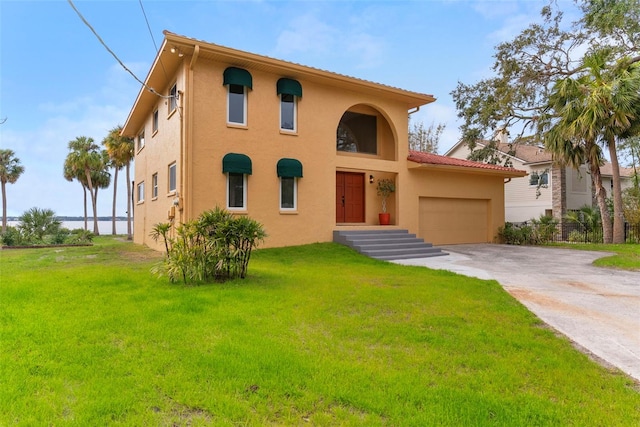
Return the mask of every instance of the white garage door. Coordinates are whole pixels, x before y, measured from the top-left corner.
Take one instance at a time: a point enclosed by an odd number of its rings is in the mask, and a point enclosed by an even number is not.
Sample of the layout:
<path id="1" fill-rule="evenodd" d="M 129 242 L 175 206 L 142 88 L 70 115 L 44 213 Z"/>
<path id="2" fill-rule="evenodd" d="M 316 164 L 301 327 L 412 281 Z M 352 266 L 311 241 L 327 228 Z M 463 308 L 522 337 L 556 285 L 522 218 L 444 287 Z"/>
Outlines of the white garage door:
<path id="1" fill-rule="evenodd" d="M 493 240 L 488 232 L 490 200 L 482 199 L 457 199 L 426 197 L 421 197 L 419 204 L 419 229 L 420 237 L 426 241 L 435 244 L 487 243 Z"/>

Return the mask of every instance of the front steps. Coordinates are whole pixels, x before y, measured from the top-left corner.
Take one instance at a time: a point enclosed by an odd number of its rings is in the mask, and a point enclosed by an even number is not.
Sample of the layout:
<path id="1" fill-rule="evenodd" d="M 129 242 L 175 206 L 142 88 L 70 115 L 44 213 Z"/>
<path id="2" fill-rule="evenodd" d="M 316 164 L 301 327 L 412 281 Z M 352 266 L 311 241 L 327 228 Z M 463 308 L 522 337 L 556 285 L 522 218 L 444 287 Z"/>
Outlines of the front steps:
<path id="1" fill-rule="evenodd" d="M 368 257 L 384 260 L 392 260 L 430 257 L 448 255 L 447 253 L 429 243 L 425 243 L 423 239 L 417 238 L 415 234 L 409 234 L 407 230 L 397 229 L 384 230 L 355 230 L 333 231 L 333 241 L 347 246 Z"/>

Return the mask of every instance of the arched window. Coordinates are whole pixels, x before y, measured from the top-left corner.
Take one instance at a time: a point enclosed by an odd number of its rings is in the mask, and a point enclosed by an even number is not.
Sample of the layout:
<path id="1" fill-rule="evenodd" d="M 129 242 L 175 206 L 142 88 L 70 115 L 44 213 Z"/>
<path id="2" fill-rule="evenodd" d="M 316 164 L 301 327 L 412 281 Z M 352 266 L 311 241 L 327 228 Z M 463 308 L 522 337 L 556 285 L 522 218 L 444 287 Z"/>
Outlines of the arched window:
<path id="1" fill-rule="evenodd" d="M 337 133 L 336 149 L 339 151 L 372 154 L 377 154 L 377 117 L 374 115 L 370 115 L 347 111 L 343 115 L 338 126 Z"/>

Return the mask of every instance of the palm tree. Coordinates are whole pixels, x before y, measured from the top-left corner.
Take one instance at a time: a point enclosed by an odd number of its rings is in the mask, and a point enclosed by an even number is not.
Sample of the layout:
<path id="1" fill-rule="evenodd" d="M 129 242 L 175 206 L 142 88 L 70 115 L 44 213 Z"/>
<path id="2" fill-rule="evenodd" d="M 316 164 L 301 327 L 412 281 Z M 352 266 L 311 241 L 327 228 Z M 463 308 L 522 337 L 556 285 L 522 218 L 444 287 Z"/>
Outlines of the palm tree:
<path id="1" fill-rule="evenodd" d="M 608 208 L 606 202 L 606 191 L 603 186 L 600 169 L 603 159 L 601 150 L 596 141 L 592 131 L 578 120 L 583 106 L 578 102 L 574 102 L 581 94 L 580 86 L 573 80 L 569 78 L 560 81 L 554 86 L 553 91 L 549 99 L 551 109 L 558 115 L 550 129 L 544 135 L 544 143 L 546 147 L 553 155 L 555 160 L 562 164 L 578 169 L 583 163 L 587 162 L 595 192 L 596 201 L 601 212 L 604 243 L 612 243 L 612 226 Z"/>
<path id="2" fill-rule="evenodd" d="M 603 55 L 598 54 L 590 55 L 585 58 L 585 64 L 589 67 L 591 80 L 589 86 L 590 92 L 587 98 L 586 111 L 590 113 L 587 118 L 594 123 L 602 122 L 600 142 L 609 149 L 609 155 L 613 172 L 613 243 L 624 243 L 624 218 L 622 198 L 622 186 L 620 180 L 620 169 L 616 144 L 618 137 L 626 135 L 628 131 L 640 121 L 640 63 L 624 58 L 616 63 L 614 67 L 608 67 L 607 60 L 607 51 Z"/>
<path id="3" fill-rule="evenodd" d="M 84 230 L 86 231 L 88 228 L 87 224 L 88 220 L 87 207 L 87 187 L 84 182 L 85 178 L 84 173 L 78 175 L 71 162 L 72 159 L 68 155 L 66 159 L 64 164 L 63 175 L 66 180 L 72 182 L 75 178 L 81 185 L 83 190 L 84 200 L 83 204 L 84 208 Z"/>
<path id="4" fill-rule="evenodd" d="M 640 70 L 637 63 L 623 59 L 613 66 L 609 65 L 610 51 L 600 50 L 585 56 L 581 74 L 577 77 L 569 77 L 559 80 L 554 86 L 548 101 L 552 118 L 542 121 L 543 126 L 552 123 L 550 130 L 545 135 L 545 144 L 558 159 L 576 167 L 580 156 L 589 163 L 590 170 L 596 191 L 596 197 L 603 221 L 603 235 L 605 243 L 624 243 L 624 219 L 622 211 L 622 196 L 616 145 L 616 138 L 627 134 L 640 119 Z M 598 143 L 608 148 L 613 170 L 613 189 L 614 209 L 613 228 L 606 204 L 606 192 L 603 188 L 599 168 L 602 162 L 602 154 Z"/>
<path id="5" fill-rule="evenodd" d="M 64 176 L 72 176 L 80 181 L 85 185 L 91 197 L 93 211 L 94 227 L 94 234 L 99 235 L 97 216 L 97 189 L 103 185 L 105 178 L 100 174 L 106 171 L 108 161 L 106 156 L 94 142 L 93 138 L 82 136 L 69 142 L 68 146 L 70 151 L 65 161 L 65 167 L 69 167 L 68 174 Z"/>
<path id="6" fill-rule="evenodd" d="M 116 227 L 115 223 L 118 173 L 118 171 L 124 167 L 126 168 L 127 196 L 127 229 L 128 239 L 132 240 L 131 225 L 131 217 L 130 213 L 131 207 L 131 189 L 129 185 L 130 173 L 130 166 L 134 156 L 134 140 L 127 137 L 121 136 L 122 126 L 118 125 L 109 131 L 109 133 L 102 142 L 105 147 L 115 171 L 114 176 L 114 187 L 112 217 L 112 234 L 116 234 Z"/>
<path id="7" fill-rule="evenodd" d="M 6 183 L 14 184 L 24 171 L 24 167 L 20 163 L 19 158 L 15 157 L 14 151 L 10 149 L 0 149 L 0 178 L 2 193 L 2 204 L 3 208 L 2 215 L 2 233 L 6 232 L 7 222 Z"/>

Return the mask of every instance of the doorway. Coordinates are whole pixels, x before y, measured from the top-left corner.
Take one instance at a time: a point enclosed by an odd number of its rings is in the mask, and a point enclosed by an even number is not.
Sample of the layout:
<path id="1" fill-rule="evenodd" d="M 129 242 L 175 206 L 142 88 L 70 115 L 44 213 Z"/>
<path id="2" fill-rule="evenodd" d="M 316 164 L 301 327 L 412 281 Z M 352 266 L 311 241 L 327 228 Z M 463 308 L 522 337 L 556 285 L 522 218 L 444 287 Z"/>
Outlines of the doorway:
<path id="1" fill-rule="evenodd" d="M 365 221 L 364 202 L 364 189 L 365 175 L 361 173 L 340 172 L 336 172 L 336 223 L 361 223 Z"/>

